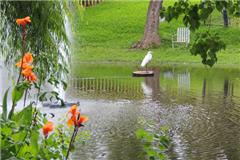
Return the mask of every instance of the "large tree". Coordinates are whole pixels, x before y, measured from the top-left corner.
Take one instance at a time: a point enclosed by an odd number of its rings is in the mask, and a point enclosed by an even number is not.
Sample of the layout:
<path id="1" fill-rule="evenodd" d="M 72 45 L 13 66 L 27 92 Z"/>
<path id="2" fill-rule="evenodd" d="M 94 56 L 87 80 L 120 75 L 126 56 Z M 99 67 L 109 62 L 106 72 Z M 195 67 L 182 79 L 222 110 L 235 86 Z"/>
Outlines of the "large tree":
<path id="1" fill-rule="evenodd" d="M 143 39 L 135 44 L 134 45 L 133 47 L 136 48 L 141 48 L 143 49 L 148 48 L 154 45 L 160 45 L 159 27 L 159 19 L 160 9 L 162 8 L 162 4 L 163 0 L 150 0 L 149 6 L 148 9 L 147 17 L 145 26 L 144 35 Z"/>
<path id="2" fill-rule="evenodd" d="M 227 26 L 229 22 L 226 22 L 227 16 L 226 12 L 227 12 L 234 16 L 240 16 L 240 0 L 225 0 L 221 1 L 215 0 L 216 1 L 208 0 L 203 0 L 199 3 L 191 3 L 187 0 L 178 0 L 172 5 L 165 8 L 162 6 L 163 0 L 150 0 L 145 27 L 143 39 L 132 46 L 135 48 L 146 49 L 151 47 L 160 45 L 159 26 L 159 14 L 161 17 L 165 17 L 166 21 L 170 22 L 173 18 L 174 19 L 182 18 L 183 24 L 188 27 L 193 31 L 199 28 L 202 22 L 206 21 L 211 14 L 216 9 L 224 15 L 224 25 Z M 202 59 L 203 64 L 210 65 L 208 66 L 213 66 L 217 60 L 216 54 L 219 50 L 226 48 L 224 43 L 217 34 L 211 33 L 207 31 L 207 33 L 203 33 L 197 36 L 190 50 L 193 55 L 200 55 Z M 202 48 L 204 45 L 204 51 Z"/>

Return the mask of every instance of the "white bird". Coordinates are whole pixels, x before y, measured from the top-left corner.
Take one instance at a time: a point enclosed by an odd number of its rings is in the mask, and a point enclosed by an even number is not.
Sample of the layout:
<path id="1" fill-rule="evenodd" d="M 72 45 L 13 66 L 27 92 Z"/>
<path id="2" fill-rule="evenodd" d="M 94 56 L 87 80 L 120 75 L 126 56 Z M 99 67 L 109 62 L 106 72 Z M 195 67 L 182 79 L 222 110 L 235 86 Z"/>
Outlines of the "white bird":
<path id="1" fill-rule="evenodd" d="M 149 63 L 152 59 L 152 51 L 148 51 L 148 52 L 144 58 L 141 64 L 141 67 L 145 67 L 143 66 L 147 65 L 147 63 Z M 147 71 L 147 66 L 146 69 Z"/>

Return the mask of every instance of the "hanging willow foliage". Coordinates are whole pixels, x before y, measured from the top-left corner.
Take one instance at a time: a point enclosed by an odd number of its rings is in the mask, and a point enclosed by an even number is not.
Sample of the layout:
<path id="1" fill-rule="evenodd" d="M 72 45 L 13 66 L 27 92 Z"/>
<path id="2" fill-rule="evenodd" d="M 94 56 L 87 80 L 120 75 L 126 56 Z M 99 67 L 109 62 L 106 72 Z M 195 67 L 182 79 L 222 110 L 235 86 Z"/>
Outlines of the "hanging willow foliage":
<path id="1" fill-rule="evenodd" d="M 28 16 L 33 20 L 28 30 L 28 35 L 27 40 L 29 44 L 28 49 L 31 49 L 35 54 L 39 54 L 41 52 L 48 52 L 54 55 L 57 51 L 57 45 L 62 41 L 67 41 L 66 35 L 64 27 L 64 13 L 63 7 L 59 1 L 10 1 L 4 2 L 0 2 L 1 10 L 5 10 L 5 15 L 7 18 L 7 25 L 9 25 L 11 29 L 11 33 L 15 35 L 14 40 L 15 41 L 14 45 L 20 48 L 20 39 L 21 33 L 15 22 L 16 18 L 20 18 Z M 56 35 L 58 38 L 54 40 L 53 35 Z"/>
<path id="2" fill-rule="evenodd" d="M 5 60 L 11 64 L 14 64 L 21 54 L 20 48 L 22 47 L 21 40 L 21 27 L 16 26 L 16 18 L 23 18 L 27 16 L 31 17 L 32 22 L 27 28 L 27 33 L 26 44 L 28 44 L 25 48 L 26 51 L 30 51 L 33 55 L 35 60 L 36 72 L 39 82 L 35 87 L 40 90 L 41 85 L 47 82 L 57 87 L 62 86 L 65 88 L 66 84 L 64 80 L 68 71 L 69 50 L 68 43 L 65 26 L 66 16 L 65 10 L 67 9 L 65 1 L 0 1 L 0 10 L 1 16 L 5 19 L 4 24 L 1 24 L 0 32 L 2 33 L 1 38 L 1 42 L 7 42 L 0 44 L 0 49 L 1 53 Z M 58 95 L 55 97 L 58 99 Z M 6 51 L 2 51 L 5 49 Z"/>

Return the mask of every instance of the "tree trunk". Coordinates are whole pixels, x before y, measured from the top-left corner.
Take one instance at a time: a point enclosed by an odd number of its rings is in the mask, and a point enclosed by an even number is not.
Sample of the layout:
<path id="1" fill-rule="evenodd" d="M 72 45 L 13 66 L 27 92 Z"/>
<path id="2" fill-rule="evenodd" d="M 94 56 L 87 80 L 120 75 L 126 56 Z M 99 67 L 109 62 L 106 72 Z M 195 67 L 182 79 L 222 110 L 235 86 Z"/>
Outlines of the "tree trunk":
<path id="1" fill-rule="evenodd" d="M 159 30 L 159 17 L 160 9 L 162 8 L 162 4 L 163 0 L 150 0 L 147 16 L 144 33 L 144 36 L 142 40 L 133 45 L 133 48 L 139 48 L 144 49 L 149 48 L 155 45 L 157 46 L 160 45 L 160 38 L 158 28 Z"/>
<path id="2" fill-rule="evenodd" d="M 228 21 L 228 16 L 226 8 L 224 7 L 222 14 L 223 14 L 224 27 L 228 27 L 229 22 Z"/>

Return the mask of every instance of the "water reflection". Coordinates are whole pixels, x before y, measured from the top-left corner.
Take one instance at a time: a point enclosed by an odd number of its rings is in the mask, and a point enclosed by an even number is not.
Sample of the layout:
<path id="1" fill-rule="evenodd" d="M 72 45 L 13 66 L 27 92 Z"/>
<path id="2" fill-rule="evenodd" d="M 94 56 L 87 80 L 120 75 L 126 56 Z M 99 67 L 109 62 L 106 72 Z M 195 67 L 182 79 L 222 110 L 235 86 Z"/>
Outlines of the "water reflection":
<path id="1" fill-rule="evenodd" d="M 204 78 L 203 83 L 202 92 L 202 96 L 205 97 L 206 95 L 206 78 Z"/>
<path id="2" fill-rule="evenodd" d="M 94 78 L 90 77 L 92 78 L 74 78 L 70 80 L 70 84 L 73 90 L 74 87 L 74 96 L 78 97 L 79 96 L 96 98 L 100 98 L 107 97 L 111 99 L 112 98 L 130 98 L 134 98 L 138 99 L 142 97 L 142 91 L 140 86 L 141 84 L 141 80 L 139 79 L 129 79 L 129 77 L 112 77 Z M 91 96 L 89 97 L 89 93 Z"/>
<path id="3" fill-rule="evenodd" d="M 222 159 L 237 160 L 240 156 L 240 70 L 234 70 L 231 71 L 222 69 L 216 70 L 193 68 L 155 67 L 155 77 L 139 78 L 133 78 L 129 76 L 115 77 L 75 77 L 71 80 L 70 87 L 67 94 L 69 99 L 80 99 L 83 103 L 83 111 L 87 113 L 92 117 L 89 125 L 85 129 L 90 131 L 92 135 L 92 139 L 84 146 L 79 146 L 80 152 L 76 153 L 75 157 L 81 156 L 85 159 L 142 159 L 141 155 L 142 149 L 139 141 L 136 140 L 134 133 L 139 126 L 138 121 L 139 117 L 143 117 L 149 122 L 155 122 L 156 126 L 164 124 L 169 125 L 172 130 L 173 136 L 173 146 L 170 151 L 170 158 L 182 160 Z M 84 103 L 86 99 L 92 103 Z"/>

